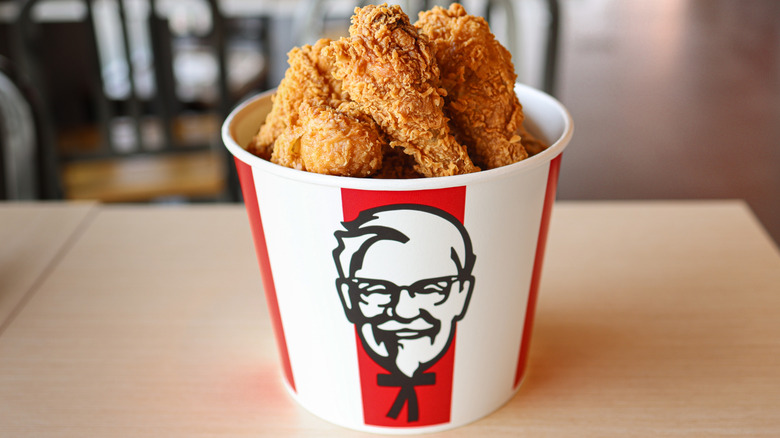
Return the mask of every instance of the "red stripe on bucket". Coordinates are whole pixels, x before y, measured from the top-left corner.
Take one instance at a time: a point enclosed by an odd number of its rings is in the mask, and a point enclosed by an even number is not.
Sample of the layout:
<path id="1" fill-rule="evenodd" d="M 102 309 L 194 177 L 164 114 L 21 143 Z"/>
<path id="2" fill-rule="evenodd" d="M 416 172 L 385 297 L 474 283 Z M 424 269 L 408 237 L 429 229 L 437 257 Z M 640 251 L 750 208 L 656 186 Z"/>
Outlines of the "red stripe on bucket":
<path id="1" fill-rule="evenodd" d="M 528 359 L 528 354 L 535 314 L 538 292 L 541 276 L 544 255 L 552 208 L 555 197 L 562 154 L 551 161 L 549 171 L 538 239 L 531 281 L 524 325 L 514 385 L 515 389 L 525 376 Z"/>
<path id="2" fill-rule="evenodd" d="M 416 421 L 407 421 L 407 407 L 403 408 L 397 418 L 388 418 L 388 412 L 401 390 L 397 387 L 379 386 L 378 375 L 388 375 L 387 371 L 371 359 L 356 332 L 356 344 L 365 424 L 369 425 L 400 428 L 409 427 L 417 427 L 449 423 L 451 414 L 453 374 L 455 353 L 455 344 L 454 339 L 446 353 L 425 372 L 436 374 L 435 384 L 416 387 L 419 417 Z M 380 206 L 400 204 L 414 204 L 432 206 L 450 213 L 462 223 L 464 219 L 466 186 L 451 188 L 415 191 L 372 191 L 349 189 L 341 189 L 344 221 L 355 220 L 361 211 Z"/>
<path id="3" fill-rule="evenodd" d="M 235 162 L 252 233 L 260 268 L 265 295 L 270 316 L 274 329 L 277 345 L 282 363 L 284 376 L 292 389 L 296 389 L 291 367 L 283 326 L 281 320 L 278 302 L 272 273 L 269 260 L 267 248 L 251 166 L 235 157 Z"/>

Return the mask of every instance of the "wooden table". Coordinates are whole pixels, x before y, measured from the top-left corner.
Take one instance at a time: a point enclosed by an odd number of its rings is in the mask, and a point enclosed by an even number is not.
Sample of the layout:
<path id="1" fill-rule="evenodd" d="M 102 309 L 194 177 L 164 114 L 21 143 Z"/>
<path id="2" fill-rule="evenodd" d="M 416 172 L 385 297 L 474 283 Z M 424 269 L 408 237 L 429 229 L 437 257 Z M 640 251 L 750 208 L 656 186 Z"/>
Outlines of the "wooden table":
<path id="1" fill-rule="evenodd" d="M 34 292 L 41 282 L 64 254 L 80 233 L 82 225 L 93 210 L 94 204 L 89 203 L 53 204 L 10 203 L 0 205 L 0 331 L 12 319 L 17 309 L 21 309 L 25 299 Z"/>
<path id="2" fill-rule="evenodd" d="M 143 207 L 58 204 L 0 204 L 0 437 L 47 437 L 364 436 L 321 421 L 296 405 L 283 388 L 246 216 L 242 206 Z M 743 201 L 679 201 L 675 202 L 560 202 L 554 211 L 527 378 L 517 395 L 499 411 L 473 424 L 440 434 L 444 436 L 568 437 L 597 436 L 780 436 L 780 253 Z"/>

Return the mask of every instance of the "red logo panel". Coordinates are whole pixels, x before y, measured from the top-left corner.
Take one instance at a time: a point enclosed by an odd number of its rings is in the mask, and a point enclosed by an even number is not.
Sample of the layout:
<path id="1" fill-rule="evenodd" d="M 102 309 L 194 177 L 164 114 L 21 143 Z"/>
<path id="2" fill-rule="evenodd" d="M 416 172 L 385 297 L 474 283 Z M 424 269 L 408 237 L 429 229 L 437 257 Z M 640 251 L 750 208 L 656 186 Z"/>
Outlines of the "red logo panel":
<path id="1" fill-rule="evenodd" d="M 411 390 L 400 383 L 395 383 L 393 374 L 375 362 L 366 350 L 356 329 L 356 340 L 364 416 L 366 425 L 393 427 L 418 427 L 446 423 L 450 421 L 453 370 L 455 353 L 454 336 L 447 349 L 439 359 L 424 371 Z M 449 213 L 462 223 L 465 209 L 465 187 L 402 192 L 342 189 L 343 216 L 345 221 L 352 221 L 363 211 L 372 208 L 400 204 L 413 204 L 430 206 Z M 409 390 L 413 394 L 402 394 Z"/>

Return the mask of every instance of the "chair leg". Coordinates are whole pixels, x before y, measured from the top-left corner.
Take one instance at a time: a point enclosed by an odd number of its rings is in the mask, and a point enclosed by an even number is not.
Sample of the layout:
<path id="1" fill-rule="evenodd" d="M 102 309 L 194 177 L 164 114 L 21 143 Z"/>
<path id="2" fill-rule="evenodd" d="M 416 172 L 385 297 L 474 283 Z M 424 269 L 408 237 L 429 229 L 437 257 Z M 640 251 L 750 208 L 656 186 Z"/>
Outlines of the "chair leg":
<path id="1" fill-rule="evenodd" d="M 548 10 L 550 14 L 547 35 L 544 65 L 544 74 L 542 86 L 544 91 L 551 95 L 555 95 L 556 87 L 557 66 L 560 28 L 560 5 L 558 0 L 547 0 Z"/>

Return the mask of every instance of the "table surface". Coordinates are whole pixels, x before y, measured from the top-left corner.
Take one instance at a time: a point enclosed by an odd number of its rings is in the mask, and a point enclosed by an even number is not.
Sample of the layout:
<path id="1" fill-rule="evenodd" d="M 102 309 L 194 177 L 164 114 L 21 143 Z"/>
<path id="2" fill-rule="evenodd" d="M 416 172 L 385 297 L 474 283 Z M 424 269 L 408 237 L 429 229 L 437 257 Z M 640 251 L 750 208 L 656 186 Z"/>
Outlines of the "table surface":
<path id="1" fill-rule="evenodd" d="M 21 307 L 28 295 L 37 288 L 39 282 L 65 252 L 70 243 L 78 236 L 81 224 L 94 208 L 94 204 L 86 203 L 72 204 L 23 204 L 0 204 L 0 334 L 3 327 Z"/>
<path id="2" fill-rule="evenodd" d="M 296 405 L 284 389 L 245 212 L 242 206 L 151 207 L 46 204 L 0 204 L 0 399 L 0 437 L 34 437 L 364 436 L 322 421 Z M 780 436 L 780 252 L 742 201 L 558 202 L 553 214 L 531 350 L 528 376 L 517 395 L 497 412 L 470 425 L 431 436 L 508 436 L 543 437 L 622 436 Z"/>

